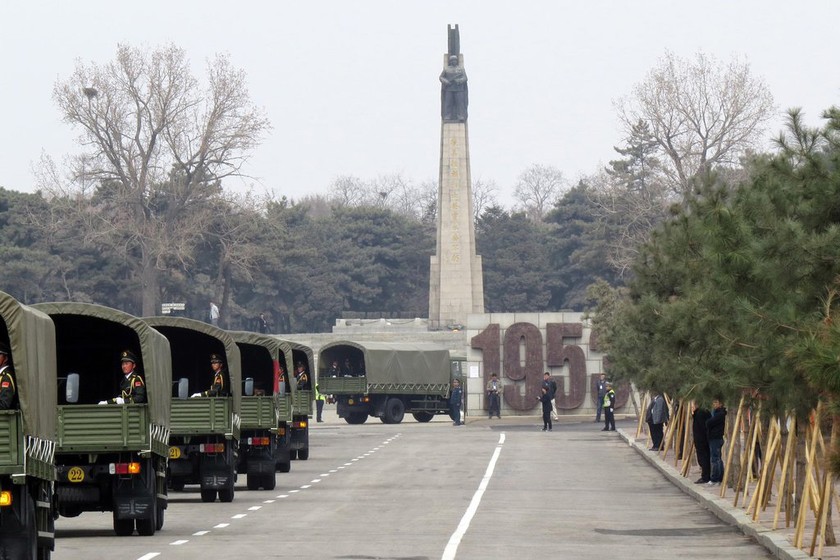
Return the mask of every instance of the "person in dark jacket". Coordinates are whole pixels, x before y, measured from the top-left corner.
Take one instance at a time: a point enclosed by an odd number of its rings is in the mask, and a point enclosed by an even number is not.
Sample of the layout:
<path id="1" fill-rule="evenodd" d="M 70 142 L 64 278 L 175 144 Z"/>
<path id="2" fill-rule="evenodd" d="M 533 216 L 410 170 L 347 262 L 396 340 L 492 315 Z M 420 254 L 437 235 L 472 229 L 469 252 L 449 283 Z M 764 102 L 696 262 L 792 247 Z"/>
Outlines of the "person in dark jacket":
<path id="1" fill-rule="evenodd" d="M 710 482 L 710 471 L 711 467 L 710 458 L 710 450 L 706 425 L 706 421 L 711 417 L 711 413 L 706 409 L 699 407 L 696 402 L 692 402 L 692 416 L 693 420 L 692 425 L 694 445 L 697 457 L 697 461 L 701 471 L 701 475 L 699 479 L 694 482 L 697 484 L 704 484 Z"/>
<path id="2" fill-rule="evenodd" d="M 720 398 L 715 398 L 712 402 L 712 407 L 711 416 L 706 422 L 709 445 L 711 469 L 708 485 L 721 484 L 723 477 L 723 473 L 724 467 L 722 457 L 723 437 L 724 437 L 726 410 Z"/>
<path id="3" fill-rule="evenodd" d="M 462 390 L 460 386 L 460 382 L 457 378 L 452 381 L 451 393 L 449 400 L 449 404 L 450 410 L 449 414 L 453 421 L 453 425 L 458 426 L 462 425 L 461 420 L 461 414 Z"/>
<path id="4" fill-rule="evenodd" d="M 647 414 L 646 418 L 649 428 L 651 439 L 651 446 L 650 450 L 658 451 L 661 447 L 664 434 L 664 425 L 668 423 L 669 415 L 667 403 L 662 395 L 654 392 Z"/>
<path id="5" fill-rule="evenodd" d="M 4 344 L 0 343 L 0 410 L 14 409 L 18 408 L 18 400 L 17 396 L 15 375 L 10 363 L 10 352 L 9 347 Z"/>
<path id="6" fill-rule="evenodd" d="M 541 389 L 541 395 L 536 398 L 542 403 L 542 407 L 543 421 L 544 425 L 541 431 L 552 431 L 552 421 L 551 417 L 552 411 L 552 400 L 547 387 L 543 386 Z"/>

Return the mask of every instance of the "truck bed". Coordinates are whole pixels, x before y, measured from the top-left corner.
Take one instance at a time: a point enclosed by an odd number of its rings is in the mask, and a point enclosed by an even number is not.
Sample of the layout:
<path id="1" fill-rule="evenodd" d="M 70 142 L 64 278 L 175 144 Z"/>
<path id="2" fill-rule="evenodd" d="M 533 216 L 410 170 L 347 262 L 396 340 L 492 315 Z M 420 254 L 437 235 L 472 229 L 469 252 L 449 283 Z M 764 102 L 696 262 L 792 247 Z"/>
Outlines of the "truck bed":
<path id="1" fill-rule="evenodd" d="M 110 405 L 95 405 L 73 404 L 58 406 L 57 433 L 57 453 L 94 453 L 151 450 L 164 456 L 167 452 L 168 438 L 165 430 L 157 429 L 150 425 L 148 406 L 144 404 Z"/>

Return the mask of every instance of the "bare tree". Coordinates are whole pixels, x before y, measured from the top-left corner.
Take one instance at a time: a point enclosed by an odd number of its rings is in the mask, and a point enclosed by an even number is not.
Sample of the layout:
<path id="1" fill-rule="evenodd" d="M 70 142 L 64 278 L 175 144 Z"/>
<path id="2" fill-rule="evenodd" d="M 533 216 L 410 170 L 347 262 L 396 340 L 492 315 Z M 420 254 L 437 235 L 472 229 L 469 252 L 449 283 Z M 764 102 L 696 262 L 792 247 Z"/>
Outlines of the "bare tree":
<path id="1" fill-rule="evenodd" d="M 566 186 L 562 171 L 552 166 L 534 164 L 520 174 L 514 192 L 522 210 L 524 210 L 531 219 L 541 222 L 554 203 L 560 198 Z"/>
<path id="2" fill-rule="evenodd" d="M 184 50 L 171 44 L 149 51 L 121 44 L 113 61 L 103 64 L 78 62 L 72 76 L 55 84 L 54 98 L 66 122 L 80 131 L 79 141 L 85 152 L 73 159 L 69 185 L 55 180 L 41 185 L 53 199 L 67 201 L 66 209 L 86 215 L 91 237 L 120 249 L 133 264 L 142 285 L 142 314 L 156 314 L 160 292 L 158 275 L 170 258 L 189 261 L 215 197 L 221 193 L 221 180 L 241 173 L 242 164 L 270 126 L 263 112 L 253 105 L 246 86 L 244 72 L 234 68 L 225 56 L 218 56 L 208 63 L 206 86 L 202 87 L 192 73 Z"/>
<path id="3" fill-rule="evenodd" d="M 764 126 L 774 109 L 772 96 L 763 79 L 753 76 L 746 61 L 734 59 L 725 64 L 699 51 L 692 60 L 683 59 L 667 51 L 656 67 L 652 69 L 645 79 L 634 87 L 631 97 L 618 100 L 616 104 L 620 119 L 629 133 L 640 120 L 649 123 L 651 132 L 666 159 L 664 168 L 676 191 L 684 196 L 690 191 L 694 179 L 707 173 L 715 166 L 735 165 L 746 152 L 756 147 L 762 136 Z"/>
<path id="4" fill-rule="evenodd" d="M 498 192 L 499 188 L 496 182 L 492 180 L 486 180 L 482 178 L 478 178 L 472 182 L 473 214 L 474 221 L 477 221 L 483 211 L 487 208 L 498 204 L 494 193 Z"/>
<path id="5" fill-rule="evenodd" d="M 334 179 L 329 187 L 330 199 L 332 202 L 340 206 L 357 206 L 363 203 L 367 194 L 367 187 L 364 181 L 357 177 L 349 175 L 342 175 Z"/>

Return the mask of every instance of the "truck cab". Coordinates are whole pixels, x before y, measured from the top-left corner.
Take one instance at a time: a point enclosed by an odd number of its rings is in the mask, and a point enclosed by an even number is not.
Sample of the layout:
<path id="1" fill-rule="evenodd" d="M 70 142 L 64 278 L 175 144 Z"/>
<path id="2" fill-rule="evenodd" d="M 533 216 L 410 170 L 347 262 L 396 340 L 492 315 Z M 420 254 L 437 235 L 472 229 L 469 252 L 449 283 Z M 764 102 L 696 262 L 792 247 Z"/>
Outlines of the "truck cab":
<path id="1" fill-rule="evenodd" d="M 56 414 L 56 359 L 54 326 L 48 316 L 18 302 L 8 294 L 0 291 L 0 342 L 9 350 L 8 359 L 14 372 L 14 381 L 17 401 L 12 408 L 0 411 L 0 558 L 48 559 L 54 549 L 54 519 L 55 507 L 54 484 L 56 473 L 54 462 Z"/>
<path id="2" fill-rule="evenodd" d="M 144 321 L 167 338 L 170 344 L 173 381 L 170 390 L 172 417 L 169 439 L 168 486 L 178 493 L 188 484 L 199 484 L 202 502 L 214 502 L 217 496 L 221 502 L 231 502 L 234 498 L 240 435 L 242 382 L 240 353 L 237 345 L 226 331 L 200 321 L 178 317 L 146 317 Z M 214 355 L 221 359 L 229 387 L 218 396 L 204 396 L 215 381 L 210 358 Z"/>
<path id="3" fill-rule="evenodd" d="M 58 391 L 56 445 L 58 511 L 61 516 L 73 517 L 89 511 L 112 511 L 114 532 L 121 536 L 131 535 L 135 529 L 141 535 L 150 536 L 163 527 L 168 500 L 165 481 L 170 404 L 168 396 L 171 384 L 171 366 L 168 341 L 136 317 L 114 309 L 87 303 L 61 302 L 39 304 L 32 306 L 50 316 L 55 327 L 57 370 L 70 383 L 77 379 L 77 391 Z M 146 400 L 142 403 L 103 404 L 120 394 L 120 383 L 125 377 L 121 369 L 121 356 L 127 349 L 135 356 L 137 370 L 145 381 Z"/>
<path id="4" fill-rule="evenodd" d="M 276 485 L 275 471 L 290 472 L 290 459 L 293 392 L 296 385 L 289 382 L 289 373 L 292 369 L 292 349 L 287 343 L 266 335 L 242 331 L 229 331 L 240 351 L 244 390 L 242 397 L 241 422 L 241 433 L 237 471 L 247 476 L 247 486 L 249 490 L 265 489 L 272 490 Z"/>

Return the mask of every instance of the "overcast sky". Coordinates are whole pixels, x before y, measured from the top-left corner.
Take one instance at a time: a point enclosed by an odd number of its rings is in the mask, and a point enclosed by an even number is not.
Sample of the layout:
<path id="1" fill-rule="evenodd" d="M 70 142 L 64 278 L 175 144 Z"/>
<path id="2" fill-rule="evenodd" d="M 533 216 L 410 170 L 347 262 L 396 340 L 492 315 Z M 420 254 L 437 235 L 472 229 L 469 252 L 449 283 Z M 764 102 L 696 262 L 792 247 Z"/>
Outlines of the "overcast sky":
<path id="1" fill-rule="evenodd" d="M 0 186 L 19 191 L 34 191 L 33 165 L 43 150 L 58 160 L 75 150 L 75 133 L 61 121 L 51 93 L 55 81 L 69 77 L 76 59 L 101 63 L 113 60 L 118 42 L 154 47 L 170 41 L 184 48 L 201 76 L 205 61 L 217 52 L 229 53 L 234 65 L 245 69 L 253 102 L 266 109 L 274 129 L 247 165 L 248 184 L 297 199 L 309 193 L 326 193 L 331 180 L 343 174 L 368 179 L 397 172 L 416 182 L 437 179 L 440 127 L 440 75 L 447 46 L 447 24 L 458 23 L 470 88 L 469 127 L 473 177 L 496 181 L 499 201 L 509 207 L 517 176 L 532 163 L 554 165 L 571 181 L 596 170 L 615 156 L 612 147 L 623 142 L 613 102 L 641 81 L 667 49 L 685 58 L 701 50 L 724 61 L 738 55 L 747 58 L 755 75 L 765 78 L 779 110 L 767 136 L 776 136 L 787 108 L 803 107 L 808 124 L 818 124 L 822 110 L 840 102 L 840 76 L 836 38 L 840 2 L 825 0 L 598 1 L 404 0 L 269 1 L 149 0 L 140 3 L 96 0 L 4 0 L 0 5 Z"/>

